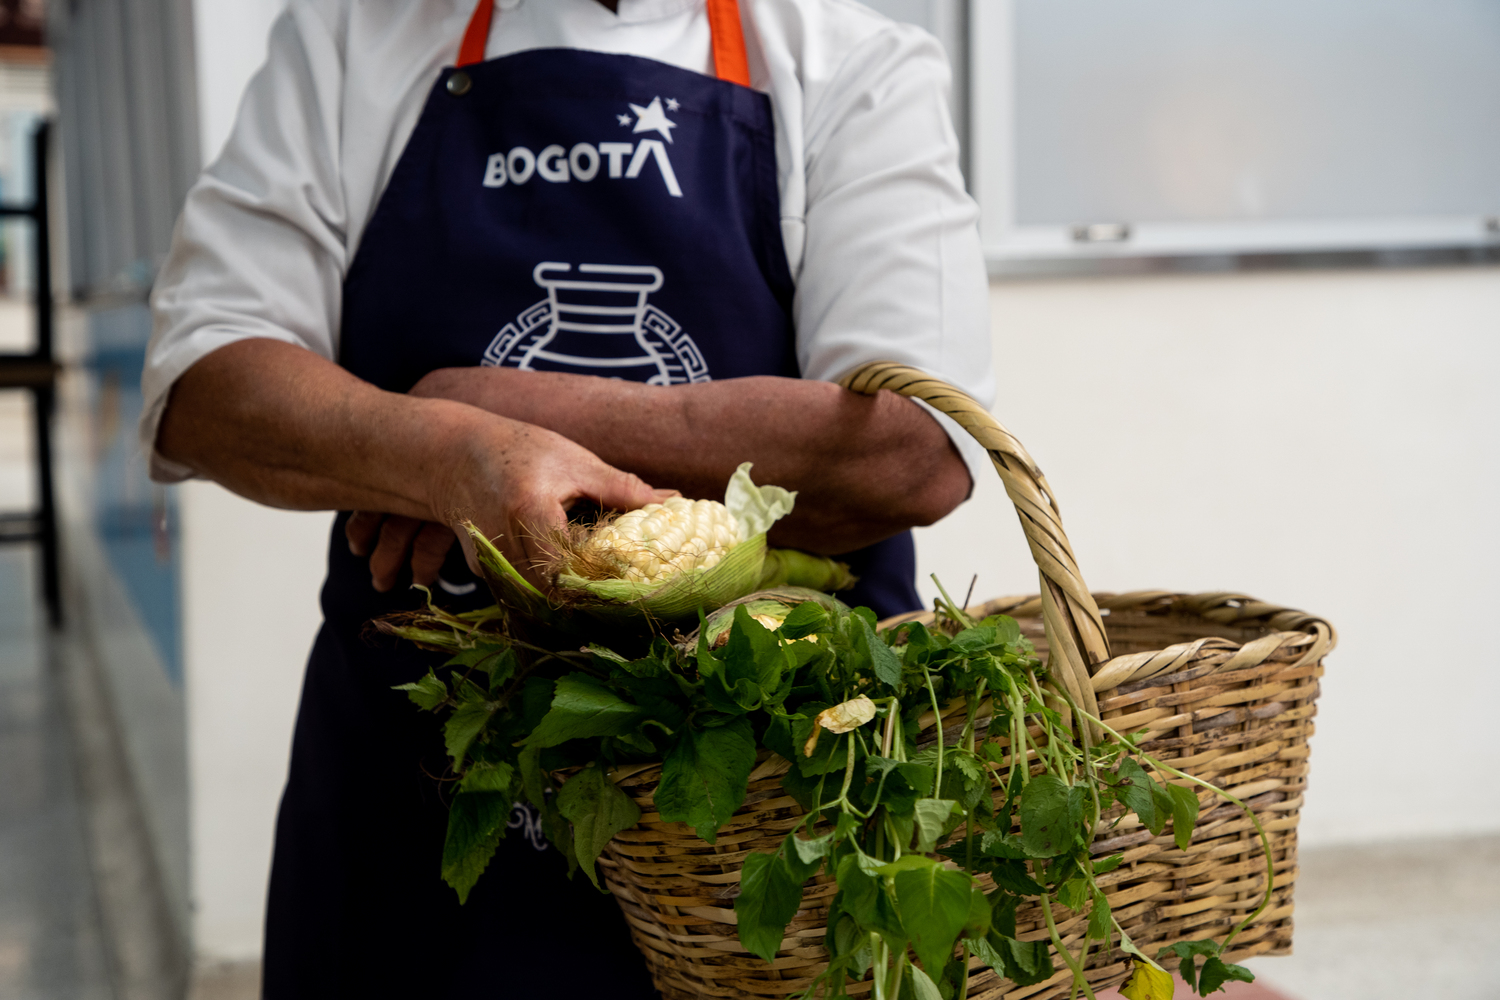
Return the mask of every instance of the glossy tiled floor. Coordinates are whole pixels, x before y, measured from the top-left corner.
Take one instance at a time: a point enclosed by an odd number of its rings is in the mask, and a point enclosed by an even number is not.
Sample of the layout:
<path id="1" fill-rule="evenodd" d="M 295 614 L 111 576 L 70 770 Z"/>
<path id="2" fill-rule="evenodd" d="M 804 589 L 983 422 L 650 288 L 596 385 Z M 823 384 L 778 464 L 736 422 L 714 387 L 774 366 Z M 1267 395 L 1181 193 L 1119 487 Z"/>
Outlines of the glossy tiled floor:
<path id="1" fill-rule="evenodd" d="M 55 675 L 48 668 L 44 633 L 35 603 L 35 560 L 29 547 L 0 547 L 0 1000 L 105 1000 L 112 997 L 99 911 L 93 886 L 67 728 Z"/>

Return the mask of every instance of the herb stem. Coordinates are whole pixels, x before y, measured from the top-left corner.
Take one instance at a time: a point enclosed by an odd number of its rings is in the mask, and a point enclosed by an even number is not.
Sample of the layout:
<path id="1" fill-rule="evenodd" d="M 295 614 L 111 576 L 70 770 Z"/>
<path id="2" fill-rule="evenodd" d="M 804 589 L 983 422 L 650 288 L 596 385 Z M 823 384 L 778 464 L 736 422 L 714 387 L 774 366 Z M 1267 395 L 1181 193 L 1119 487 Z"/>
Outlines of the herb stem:
<path id="1" fill-rule="evenodd" d="M 971 753 L 975 752 L 977 713 L 984 696 L 987 680 L 981 676 L 973 694 L 968 700 L 968 715 L 962 741 Z"/>
<path id="2" fill-rule="evenodd" d="M 936 718 L 935 726 L 937 737 L 936 774 L 934 788 L 935 796 L 941 796 L 944 755 L 943 722 L 942 714 L 930 671 L 924 663 L 922 667 L 925 680 Z"/>
<path id="3" fill-rule="evenodd" d="M 900 714 L 900 701 L 892 697 L 882 741 L 882 756 L 890 758 L 896 729 L 896 724 Z"/>
<path id="4" fill-rule="evenodd" d="M 971 627 L 975 624 L 965 610 L 958 607 L 954 602 L 936 575 L 932 573 L 931 578 L 937 587 L 946 605 L 946 612 L 947 616 L 965 627 Z"/>
<path id="5" fill-rule="evenodd" d="M 855 739 L 850 735 L 847 739 L 847 756 L 845 773 L 839 799 L 841 803 L 847 804 L 847 795 L 852 783 L 855 760 Z"/>
<path id="6" fill-rule="evenodd" d="M 1055 949 L 1073 974 L 1075 987 L 1080 984 L 1089 1000 L 1097 1000 L 1085 977 L 1082 969 L 1074 959 L 1070 951 L 1066 948 L 1058 931 L 1052 911 L 1052 903 L 1050 895 L 1044 891 L 1039 896 L 1041 906 Z M 1087 938 L 1085 934 L 1085 952 L 1087 948 Z"/>

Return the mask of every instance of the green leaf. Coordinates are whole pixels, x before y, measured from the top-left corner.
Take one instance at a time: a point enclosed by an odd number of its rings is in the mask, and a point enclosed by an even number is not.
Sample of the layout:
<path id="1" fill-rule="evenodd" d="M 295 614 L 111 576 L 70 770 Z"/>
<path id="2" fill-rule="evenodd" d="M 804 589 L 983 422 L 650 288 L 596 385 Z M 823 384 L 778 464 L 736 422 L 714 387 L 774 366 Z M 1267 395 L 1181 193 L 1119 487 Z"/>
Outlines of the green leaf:
<path id="1" fill-rule="evenodd" d="M 1056 889 L 1056 897 L 1058 901 L 1072 910 L 1080 912 L 1090 897 L 1090 887 L 1086 878 L 1080 874 L 1067 879 Z"/>
<path id="2" fill-rule="evenodd" d="M 924 854 L 934 852 L 937 841 L 945 832 L 949 820 L 959 803 L 946 799 L 923 798 L 915 803 L 915 818 L 917 834 L 917 851 Z"/>
<path id="3" fill-rule="evenodd" d="M 927 872 L 941 868 L 941 863 L 921 854 L 909 853 L 894 862 L 882 865 L 876 864 L 873 870 L 876 874 L 885 877 L 893 877 L 904 872 L 918 871 Z"/>
<path id="4" fill-rule="evenodd" d="M 855 631 L 854 640 L 856 653 L 867 658 L 877 679 L 893 688 L 900 685 L 902 666 L 900 658 L 883 639 L 879 637 L 870 623 L 862 615 L 851 615 L 850 622 Z"/>
<path id="5" fill-rule="evenodd" d="M 926 969 L 940 970 L 944 967 L 968 916 L 972 882 L 966 875 L 945 869 L 934 862 L 929 868 L 897 872 L 894 879 L 895 892 L 902 925 L 911 937 L 913 949 Z"/>
<path id="6" fill-rule="evenodd" d="M 638 707 L 624 700 L 588 674 L 575 673 L 564 676 L 557 681 L 551 708 L 526 740 L 528 746 L 553 747 L 572 739 L 624 735 L 641 722 L 643 716 Z"/>
<path id="7" fill-rule="evenodd" d="M 448 699 L 448 689 L 445 683 L 430 669 L 425 676 L 414 682 L 395 686 L 393 690 L 406 691 L 409 699 L 424 710 L 430 711 L 438 707 Z"/>
<path id="8" fill-rule="evenodd" d="M 513 798 L 515 771 L 511 765 L 503 762 L 492 763 L 480 762 L 472 765 L 462 778 L 459 787 L 460 793 L 485 792 L 497 793 Z"/>
<path id="9" fill-rule="evenodd" d="M 1175 804 L 1173 797 L 1168 792 L 1168 786 L 1164 783 L 1153 781 L 1150 787 L 1158 822 L 1158 829 L 1152 830 L 1153 834 L 1158 834 L 1164 828 L 1167 821 L 1173 816 Z"/>
<path id="10" fill-rule="evenodd" d="M 1083 808 L 1082 796 L 1071 794 L 1071 789 L 1054 775 L 1042 775 L 1030 780 L 1022 794 L 1020 812 L 1023 847 L 1035 857 L 1054 857 L 1064 854 L 1075 847 L 1080 838 Z"/>
<path id="11" fill-rule="evenodd" d="M 448 755 L 453 759 L 455 769 L 461 769 L 467 750 L 489 722 L 497 706 L 484 700 L 468 700 L 459 704 L 444 725 L 445 744 Z"/>
<path id="12" fill-rule="evenodd" d="M 999 830 L 988 830 L 983 836 L 981 842 L 981 850 L 987 855 L 999 858 L 1021 860 L 1030 857 L 1019 837 L 1012 833 L 1007 832 L 1003 833 Z"/>
<path id="13" fill-rule="evenodd" d="M 1005 977 L 1018 986 L 1031 986 L 1045 981 L 1055 973 L 1047 940 L 1023 942 L 992 931 L 986 938 L 992 957 L 1000 959 L 998 967 Z"/>
<path id="14" fill-rule="evenodd" d="M 1200 806 L 1197 796 L 1188 788 L 1175 785 L 1168 785 L 1167 790 L 1171 800 L 1175 842 L 1178 848 L 1185 851 L 1190 847 L 1194 829 Z"/>
<path id="15" fill-rule="evenodd" d="M 1022 634 L 1018 623 L 1012 617 L 1001 615 L 992 615 L 979 624 L 990 626 L 996 629 L 998 641 L 1008 646 L 1014 646 L 1021 641 Z"/>
<path id="16" fill-rule="evenodd" d="M 987 937 L 970 941 L 971 951 L 984 965 L 994 969 L 999 969 L 1003 967 L 1003 959 L 990 943 Z"/>
<path id="17" fill-rule="evenodd" d="M 973 886 L 971 891 L 969 912 L 961 932 L 965 938 L 973 940 L 983 939 L 991 929 L 992 912 L 990 901 L 977 886 Z"/>
<path id="18" fill-rule="evenodd" d="M 996 891 L 990 895 L 991 913 L 991 933 L 998 933 L 1006 937 L 1014 938 L 1016 934 L 1016 913 L 1023 897 L 1003 891 Z"/>
<path id="19" fill-rule="evenodd" d="M 906 932 L 900 915 L 887 894 L 882 881 L 866 873 L 860 866 L 860 855 L 851 852 L 840 861 L 837 873 L 838 895 L 835 901 L 838 907 L 866 929 L 879 932 L 894 950 L 904 950 L 906 941 Z"/>
<path id="20" fill-rule="evenodd" d="M 661 780 L 655 795 L 655 803 L 664 821 L 686 823 L 694 827 L 700 838 L 711 844 L 715 843 L 718 830 L 743 802 L 756 755 L 755 740 L 748 721 L 741 716 L 725 725 L 701 729 L 692 726 L 684 730 L 664 761 Z"/>
<path id="21" fill-rule="evenodd" d="M 948 648 L 965 656 L 970 656 L 991 648 L 997 644 L 999 640 L 997 628 L 989 626 L 977 626 L 960 631 L 953 639 Z"/>
<path id="22" fill-rule="evenodd" d="M 811 812 L 818 804 L 819 790 L 825 779 L 821 777 L 805 777 L 797 766 L 793 766 L 781 778 L 781 786 L 789 795 L 795 799 L 805 812 Z"/>
<path id="23" fill-rule="evenodd" d="M 1152 792 L 1154 783 L 1136 761 L 1130 758 L 1124 758 L 1116 771 L 1121 784 L 1115 789 L 1115 793 L 1130 811 L 1135 813 L 1143 825 L 1155 835 L 1161 833 L 1166 818 L 1158 815 L 1155 797 Z"/>
<path id="24" fill-rule="evenodd" d="M 850 738 L 847 734 L 822 733 L 811 756 L 805 756 L 802 751 L 816 724 L 816 715 L 829 705 L 819 702 L 813 702 L 799 706 L 799 714 L 804 717 L 792 716 L 793 739 L 797 765 L 804 776 L 811 777 L 836 771 L 842 772 L 847 762 L 847 748 L 844 741 Z"/>
<path id="25" fill-rule="evenodd" d="M 829 623 L 828 612 L 816 602 L 806 601 L 794 608 L 783 621 L 779 630 L 782 637 L 790 642 L 826 629 Z"/>
<path id="26" fill-rule="evenodd" d="M 1222 990 L 1225 983 L 1229 981 L 1252 982 L 1255 978 L 1254 974 L 1244 966 L 1224 963 L 1219 957 L 1215 956 L 1208 959 L 1204 964 L 1199 976 L 1198 991 L 1200 996 L 1206 997 L 1212 993 Z"/>
<path id="27" fill-rule="evenodd" d="M 1181 958 L 1179 965 L 1179 975 L 1188 986 L 1190 990 L 1197 991 L 1197 975 L 1195 961 L 1191 956 Z"/>
<path id="28" fill-rule="evenodd" d="M 833 834 L 827 834 L 817 838 L 803 839 L 793 830 L 785 839 L 783 853 L 788 869 L 792 876 L 800 885 L 816 874 L 822 863 L 822 859 L 829 854 L 833 846 Z"/>
<path id="29" fill-rule="evenodd" d="M 1112 855 L 1093 863 L 1093 874 L 1096 876 L 1104 874 L 1117 868 L 1123 861 L 1123 852 L 1118 854 Z"/>
<path id="30" fill-rule="evenodd" d="M 459 793 L 450 806 L 441 866 L 441 878 L 457 892 L 461 904 L 465 903 L 470 892 L 488 865 L 502 837 L 512 805 L 509 796 L 495 793 Z"/>
<path id="31" fill-rule="evenodd" d="M 557 806 L 562 815 L 572 824 L 574 852 L 580 866 L 596 887 L 602 888 L 596 869 L 596 858 L 616 834 L 639 823 L 641 813 L 638 805 L 606 776 L 602 768 L 591 764 L 570 778 L 561 788 L 557 796 Z"/>
<path id="32" fill-rule="evenodd" d="M 1217 942 L 1207 939 L 1200 940 L 1176 942 L 1159 950 L 1157 958 L 1161 959 L 1169 955 L 1175 955 L 1179 957 L 1214 956 L 1219 953 L 1220 947 Z"/>
<path id="33" fill-rule="evenodd" d="M 796 916 L 802 900 L 801 882 L 796 881 L 777 857 L 763 853 L 752 853 L 746 857 L 741 873 L 740 894 L 734 902 L 739 938 L 746 949 L 769 962 L 773 961 L 784 937 L 787 924 Z"/>
<path id="34" fill-rule="evenodd" d="M 783 645 L 775 633 L 753 618 L 745 604 L 735 608 L 734 620 L 728 641 L 720 658 L 724 664 L 726 685 L 733 691 L 746 681 L 755 688 L 757 705 L 764 695 L 776 689 L 788 664 Z"/>
<path id="35" fill-rule="evenodd" d="M 582 647 L 605 664 L 611 666 L 625 667 L 629 662 L 627 658 L 601 645 L 589 643 Z"/>
<path id="36" fill-rule="evenodd" d="M 1097 940 L 1108 941 L 1112 930 L 1111 908 L 1107 898 L 1102 892 L 1096 889 L 1093 894 L 1093 898 L 1087 930 L 1088 937 Z"/>
<path id="37" fill-rule="evenodd" d="M 534 807 L 541 809 L 545 807 L 548 801 L 547 796 L 548 778 L 540 766 L 541 747 L 527 746 L 520 751 L 517 764 L 525 797 Z"/>
<path id="38" fill-rule="evenodd" d="M 761 739 L 761 745 L 789 761 L 795 761 L 796 753 L 793 743 L 792 723 L 794 718 L 804 718 L 800 713 L 794 717 L 783 712 L 769 712 L 770 717 Z"/>
<path id="39" fill-rule="evenodd" d="M 944 1000 L 937 986 L 922 968 L 911 966 L 911 973 L 914 992 L 917 1000 Z"/>
<path id="40" fill-rule="evenodd" d="M 1200 956 L 1217 957 L 1221 945 L 1210 939 L 1201 940 L 1177 942 L 1159 950 L 1157 958 L 1161 959 L 1169 955 L 1175 955 L 1180 959 L 1179 966 L 1180 975 L 1190 988 L 1195 990 L 1198 988 L 1195 958 Z"/>

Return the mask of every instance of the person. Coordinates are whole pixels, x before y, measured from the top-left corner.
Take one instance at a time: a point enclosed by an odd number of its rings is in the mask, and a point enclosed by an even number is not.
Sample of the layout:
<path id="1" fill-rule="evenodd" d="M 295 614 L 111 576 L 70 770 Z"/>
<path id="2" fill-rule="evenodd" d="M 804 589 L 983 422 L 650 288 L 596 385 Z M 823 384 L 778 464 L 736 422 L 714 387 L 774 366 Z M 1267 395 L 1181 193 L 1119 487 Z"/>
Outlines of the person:
<path id="1" fill-rule="evenodd" d="M 445 764 L 436 728 L 391 687 L 422 674 L 433 655 L 366 640 L 368 621 L 421 602 L 403 583 L 426 583 L 455 610 L 489 603 L 449 525 L 469 516 L 532 578 L 545 585 L 545 555 L 532 540 L 581 502 L 628 510 L 673 493 L 718 499 L 735 465 L 752 460 L 756 479 L 800 492 L 772 543 L 847 558 L 862 582 L 848 599 L 887 614 L 918 608 L 911 527 L 935 522 L 964 500 L 985 458 L 953 423 L 903 396 L 858 396 L 834 383 L 865 360 L 907 361 L 961 386 L 988 405 L 992 395 L 985 277 L 973 203 L 965 194 L 946 102 L 949 71 L 934 39 L 847 0 L 326 0 L 292 0 L 273 28 L 268 61 L 250 85 L 227 147 L 190 192 L 153 297 L 156 323 L 145 372 L 142 435 L 158 480 L 207 477 L 253 500 L 290 509 L 337 509 L 320 629 L 307 668 L 276 836 L 263 958 L 265 996 L 654 996 L 615 902 L 565 872 L 521 807 L 490 869 L 463 907 L 437 876 L 447 812 L 438 781 Z"/>

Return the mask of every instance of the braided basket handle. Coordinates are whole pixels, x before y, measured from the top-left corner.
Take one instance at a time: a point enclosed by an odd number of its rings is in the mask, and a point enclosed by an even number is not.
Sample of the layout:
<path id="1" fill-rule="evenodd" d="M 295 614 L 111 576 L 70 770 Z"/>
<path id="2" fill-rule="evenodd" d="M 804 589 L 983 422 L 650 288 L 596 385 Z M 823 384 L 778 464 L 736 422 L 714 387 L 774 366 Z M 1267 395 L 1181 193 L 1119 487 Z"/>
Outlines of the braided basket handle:
<path id="1" fill-rule="evenodd" d="M 1097 717 L 1099 710 L 1091 679 L 1091 665 L 1110 659 L 1107 637 L 1098 607 L 1079 573 L 1054 497 L 1046 479 L 1019 441 L 974 399 L 962 391 L 915 368 L 894 362 L 869 362 L 851 371 L 839 382 L 844 387 L 870 396 L 882 389 L 919 399 L 952 418 L 985 447 L 1016 509 L 1040 575 L 1042 614 L 1049 650 L 1049 669 L 1083 710 Z"/>

